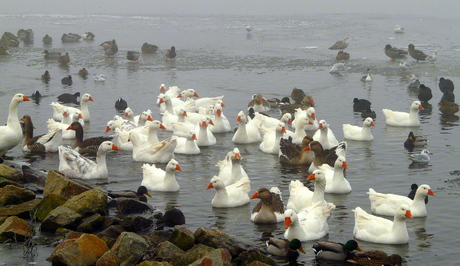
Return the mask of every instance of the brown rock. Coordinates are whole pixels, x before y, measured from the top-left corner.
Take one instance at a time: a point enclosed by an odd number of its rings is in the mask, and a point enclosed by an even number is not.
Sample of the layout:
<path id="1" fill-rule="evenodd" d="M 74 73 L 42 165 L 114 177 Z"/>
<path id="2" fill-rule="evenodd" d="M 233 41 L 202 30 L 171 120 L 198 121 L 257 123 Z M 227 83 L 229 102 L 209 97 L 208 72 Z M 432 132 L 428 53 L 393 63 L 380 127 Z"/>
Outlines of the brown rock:
<path id="1" fill-rule="evenodd" d="M 214 248 L 210 247 L 200 244 L 199 244 L 188 250 L 181 256 L 177 256 L 172 258 L 170 262 L 174 265 L 182 265 L 186 266 L 202 258 L 208 253 L 214 250 Z"/>
<path id="2" fill-rule="evenodd" d="M 6 240 L 11 239 L 15 239 L 21 241 L 29 237 L 33 236 L 34 231 L 33 226 L 29 224 L 24 220 L 15 216 L 11 216 L 6 219 L 0 226 L 0 242 L 4 242 Z"/>
<path id="3" fill-rule="evenodd" d="M 120 235 L 122 233 L 125 231 L 121 226 L 113 225 L 112 225 L 97 234 L 100 239 L 104 240 L 110 249 L 114 244 Z"/>
<path id="4" fill-rule="evenodd" d="M 32 210 L 40 203 L 41 199 L 34 199 L 23 203 L 8 207 L 0 208 L 0 216 L 17 216 L 24 219 L 31 219 L 30 215 L 31 211 L 34 213 Z"/>
<path id="5" fill-rule="evenodd" d="M 155 256 L 155 260 L 164 261 L 170 261 L 178 257 L 182 256 L 185 252 L 181 249 L 175 245 L 168 241 L 167 241 L 160 243 L 157 248 Z"/>
<path id="6" fill-rule="evenodd" d="M 56 208 L 64 204 L 67 200 L 67 198 L 57 194 L 49 194 L 43 198 L 39 204 L 35 207 L 33 211 L 38 221 L 43 221 L 49 213 L 50 212 Z"/>
<path id="7" fill-rule="evenodd" d="M 118 258 L 111 250 L 109 250 L 102 256 L 97 260 L 96 266 L 111 266 L 120 265 Z"/>
<path id="8" fill-rule="evenodd" d="M 139 261 L 142 256 L 143 252 L 147 249 L 148 245 L 147 241 L 142 237 L 134 233 L 130 232 L 122 232 L 115 243 L 111 249 L 111 250 L 118 258 L 120 265 L 135 265 Z"/>
<path id="9" fill-rule="evenodd" d="M 183 227 L 178 225 L 174 227 L 173 233 L 169 241 L 177 246 L 183 250 L 186 251 L 193 247 L 195 243 L 195 239 L 194 234 L 190 230 L 185 227 Z"/>
<path id="10" fill-rule="evenodd" d="M 229 266 L 233 265 L 231 261 L 232 257 L 230 253 L 227 249 L 223 249 L 221 248 L 219 249 L 214 249 L 206 254 L 205 256 L 198 260 L 190 264 L 190 266 L 195 266 L 214 265 L 218 265 Z"/>
<path id="11" fill-rule="evenodd" d="M 58 245 L 47 260 L 51 261 L 55 265 L 92 265 L 96 264 L 97 260 L 109 250 L 105 242 L 100 239 L 95 235 L 91 234 L 83 234 L 82 236 L 76 239 L 72 239 L 66 240 Z"/>
<path id="12" fill-rule="evenodd" d="M 30 200 L 35 199 L 36 196 L 35 193 L 29 190 L 12 185 L 8 185 L 0 189 L 0 206 L 15 205 L 26 202 Z"/>
<path id="13" fill-rule="evenodd" d="M 63 206 L 71 209 L 75 211 L 84 216 L 88 216 L 97 213 L 104 215 L 107 211 L 107 196 L 104 192 L 97 188 L 95 188 L 84 192 L 69 199 Z"/>
<path id="14" fill-rule="evenodd" d="M 0 177 L 3 177 L 11 181 L 21 183 L 22 176 L 22 172 L 15 168 L 2 164 L 0 164 Z"/>
<path id="15" fill-rule="evenodd" d="M 199 243 L 216 248 L 224 248 L 228 249 L 234 258 L 239 256 L 240 253 L 249 249 L 245 247 L 235 239 L 226 233 L 220 230 L 216 229 L 211 229 L 200 227 L 194 232 L 195 238 L 195 243 Z"/>
<path id="16" fill-rule="evenodd" d="M 76 231 L 90 233 L 95 231 L 101 228 L 101 227 L 104 222 L 104 217 L 97 213 L 96 213 L 84 219 L 83 220 L 78 226 Z"/>
<path id="17" fill-rule="evenodd" d="M 162 261 L 160 261 L 162 262 L 158 261 L 144 261 L 140 263 L 135 266 L 171 266 L 174 265 L 168 262 Z"/>
<path id="18" fill-rule="evenodd" d="M 240 256 L 233 261 L 235 263 L 238 265 L 248 265 L 256 261 L 260 262 L 265 264 L 255 264 L 258 265 L 264 265 L 266 264 L 271 265 L 275 265 L 275 263 L 273 259 L 263 254 L 260 250 L 255 249 L 251 249 L 249 250 L 241 253 Z"/>
<path id="19" fill-rule="evenodd" d="M 64 206 L 59 206 L 48 214 L 46 218 L 43 221 L 41 225 L 41 229 L 46 231 L 50 231 L 54 232 L 59 228 L 66 228 L 70 229 L 75 230 L 78 225 L 82 219 L 82 217 L 80 214 L 73 210 Z"/>
<path id="20" fill-rule="evenodd" d="M 50 194 L 57 194 L 67 198 L 78 195 L 82 193 L 91 189 L 87 184 L 82 183 L 75 180 L 71 180 L 61 173 L 55 170 L 50 170 L 48 174 L 43 194 L 44 198 L 45 197 Z"/>

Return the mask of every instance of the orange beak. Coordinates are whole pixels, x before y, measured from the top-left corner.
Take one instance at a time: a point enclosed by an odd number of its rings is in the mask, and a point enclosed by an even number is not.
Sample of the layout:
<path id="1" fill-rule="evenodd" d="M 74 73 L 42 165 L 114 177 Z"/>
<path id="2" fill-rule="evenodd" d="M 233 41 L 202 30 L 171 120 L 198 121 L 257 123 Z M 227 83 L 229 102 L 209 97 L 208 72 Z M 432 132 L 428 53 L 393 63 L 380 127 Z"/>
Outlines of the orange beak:
<path id="1" fill-rule="evenodd" d="M 311 116 L 314 121 L 316 118 L 316 114 L 314 113 L 312 113 Z"/>
<path id="2" fill-rule="evenodd" d="M 408 218 L 413 218 L 413 217 L 410 210 L 407 210 L 406 213 L 405 217 L 406 216 Z"/>
<path id="3" fill-rule="evenodd" d="M 375 128 L 375 124 L 376 123 L 372 122 L 371 121 L 370 126 L 374 126 Z"/>
<path id="4" fill-rule="evenodd" d="M 206 188 L 206 190 L 213 188 L 213 184 L 211 183 L 210 182 Z"/>
<path id="5" fill-rule="evenodd" d="M 342 164 L 342 167 L 346 169 L 348 169 L 348 166 L 345 160 Z"/>
<path id="6" fill-rule="evenodd" d="M 107 125 L 105 132 L 106 133 L 110 131 L 112 129 L 108 126 Z"/>
<path id="7" fill-rule="evenodd" d="M 292 120 L 290 119 L 288 119 L 288 124 L 291 124 L 292 126 Z"/>
<path id="8" fill-rule="evenodd" d="M 289 218 L 291 217 L 285 217 L 285 229 L 288 229 L 292 223 L 291 219 Z"/>
<path id="9" fill-rule="evenodd" d="M 436 196 L 434 192 L 430 189 L 428 191 L 428 195 Z"/>
<path id="10" fill-rule="evenodd" d="M 263 104 L 263 99 L 261 99 L 263 98 L 259 99 L 260 104 Z"/>
<path id="11" fill-rule="evenodd" d="M 79 113 L 77 117 L 81 119 L 83 118 L 83 116 L 80 112 L 80 115 Z"/>
<path id="12" fill-rule="evenodd" d="M 421 105 L 419 105 L 418 109 L 423 110 L 424 110 L 424 107 Z"/>
<path id="13" fill-rule="evenodd" d="M 312 99 L 310 99 L 310 103 L 315 104 L 314 100 Z"/>
<path id="14" fill-rule="evenodd" d="M 159 128 L 162 129 L 166 129 L 166 127 L 164 125 L 160 124 Z"/>
<path id="15" fill-rule="evenodd" d="M 316 178 L 315 177 L 315 173 L 313 173 L 309 176 L 308 176 L 307 180 L 315 180 Z"/>
<path id="16" fill-rule="evenodd" d="M 241 158 L 240 153 L 235 153 L 235 157 L 236 159 L 240 159 Z"/>
<path id="17" fill-rule="evenodd" d="M 237 116 L 236 121 L 241 121 L 241 116 Z"/>
<path id="18" fill-rule="evenodd" d="M 162 98 L 159 100 L 159 104 L 165 103 L 164 102 L 164 100 Z"/>
<path id="19" fill-rule="evenodd" d="M 304 149 L 304 151 L 307 151 L 311 149 L 310 145 L 307 145 Z"/>
<path id="20" fill-rule="evenodd" d="M 126 112 L 124 115 L 124 117 L 128 117 L 130 115 Z"/>
<path id="21" fill-rule="evenodd" d="M 149 115 L 147 119 L 149 121 L 153 121 L 152 117 Z"/>
<path id="22" fill-rule="evenodd" d="M 226 106 L 222 101 L 221 106 L 222 107 L 226 107 Z"/>
<path id="23" fill-rule="evenodd" d="M 176 166 L 176 170 L 178 171 L 182 171 L 182 169 L 178 163 Z"/>
<path id="24" fill-rule="evenodd" d="M 90 95 L 89 100 L 90 101 L 94 101 L 92 97 Z"/>
<path id="25" fill-rule="evenodd" d="M 217 111 L 217 116 L 220 117 L 221 117 L 222 112 L 219 108 Z"/>
<path id="26" fill-rule="evenodd" d="M 195 97 L 200 97 L 195 91 L 194 96 Z"/>
<path id="27" fill-rule="evenodd" d="M 207 125 L 205 121 L 203 121 L 201 125 L 203 128 L 206 128 Z"/>
<path id="28" fill-rule="evenodd" d="M 185 111 L 184 110 L 183 114 L 186 118 L 187 116 L 187 112 Z"/>
<path id="29" fill-rule="evenodd" d="M 321 124 L 319 124 L 318 129 L 322 129 L 323 127 L 323 125 Z"/>
<path id="30" fill-rule="evenodd" d="M 68 115 L 68 113 L 64 111 L 63 114 L 64 117 L 67 117 Z"/>
<path id="31" fill-rule="evenodd" d="M 65 130 L 72 130 L 73 129 L 72 126 L 70 126 Z"/>
<path id="32" fill-rule="evenodd" d="M 214 126 L 214 124 L 212 120 L 210 120 L 209 123 L 210 124 Z"/>
<path id="33" fill-rule="evenodd" d="M 281 130 L 283 133 L 286 133 L 286 127 L 282 127 Z"/>
<path id="34" fill-rule="evenodd" d="M 30 101 L 30 99 L 28 97 L 24 96 L 23 97 L 23 101 Z"/>
<path id="35" fill-rule="evenodd" d="M 112 144 L 112 150 L 119 150 L 119 147 L 114 144 Z"/>
<path id="36" fill-rule="evenodd" d="M 197 139 L 196 134 L 193 134 L 192 137 L 192 139 L 196 140 Z"/>
<path id="37" fill-rule="evenodd" d="M 259 198 L 259 196 L 258 192 L 255 192 L 250 198 L 250 199 Z"/>
<path id="38" fill-rule="evenodd" d="M 182 94 L 180 94 L 175 98 L 181 98 L 182 96 Z"/>

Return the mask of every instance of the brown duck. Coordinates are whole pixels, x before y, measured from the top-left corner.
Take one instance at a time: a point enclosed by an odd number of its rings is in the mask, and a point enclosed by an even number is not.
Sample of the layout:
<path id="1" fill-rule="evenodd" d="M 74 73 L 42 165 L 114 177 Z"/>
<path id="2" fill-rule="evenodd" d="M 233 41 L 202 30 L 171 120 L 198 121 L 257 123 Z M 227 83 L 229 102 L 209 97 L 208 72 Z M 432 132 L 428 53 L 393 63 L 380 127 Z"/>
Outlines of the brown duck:
<path id="1" fill-rule="evenodd" d="M 173 45 L 171 48 L 166 51 L 165 55 L 165 59 L 168 60 L 168 59 L 170 60 L 176 57 L 176 53 L 175 48 Z"/>
<path id="2" fill-rule="evenodd" d="M 371 250 L 366 252 L 354 253 L 353 258 L 346 260 L 349 262 L 355 264 L 367 266 L 387 265 L 394 266 L 402 266 L 402 260 L 401 256 L 397 254 L 393 254 L 389 256 L 383 251 L 375 250 Z"/>
<path id="3" fill-rule="evenodd" d="M 274 187 L 271 191 L 266 188 L 259 188 L 250 198 L 252 199 L 259 198 L 260 202 L 254 207 L 251 217 L 251 220 L 256 224 L 274 224 L 284 221 L 284 206 L 282 201 L 280 192 L 278 188 Z"/>
<path id="4" fill-rule="evenodd" d="M 67 51 L 64 55 L 60 56 L 57 60 L 60 64 L 65 65 L 69 63 L 70 61 L 69 53 Z"/>
<path id="5" fill-rule="evenodd" d="M 83 140 L 83 137 L 84 133 L 82 125 L 78 122 L 74 122 L 66 129 L 69 130 L 74 130 L 75 132 L 75 139 L 73 145 L 72 143 L 72 148 L 76 150 L 81 154 L 83 154 L 96 155 L 100 144 L 105 141 L 110 141 L 114 138 L 110 137 L 103 137 L 103 136 L 88 138 Z"/>
<path id="6" fill-rule="evenodd" d="M 425 61 L 427 59 L 428 55 L 427 55 L 423 52 L 414 48 L 416 47 L 412 44 L 409 44 L 408 47 L 408 51 L 410 56 L 416 60 L 417 62 L 420 61 Z"/>
<path id="7" fill-rule="evenodd" d="M 292 142 L 292 136 L 287 139 L 282 138 L 280 141 L 280 148 L 281 154 L 279 157 L 280 162 L 287 164 L 296 165 L 309 164 L 313 162 L 313 158 L 310 151 L 304 150 L 314 139 L 310 136 L 305 136 L 302 141 L 301 147 L 298 145 Z"/>

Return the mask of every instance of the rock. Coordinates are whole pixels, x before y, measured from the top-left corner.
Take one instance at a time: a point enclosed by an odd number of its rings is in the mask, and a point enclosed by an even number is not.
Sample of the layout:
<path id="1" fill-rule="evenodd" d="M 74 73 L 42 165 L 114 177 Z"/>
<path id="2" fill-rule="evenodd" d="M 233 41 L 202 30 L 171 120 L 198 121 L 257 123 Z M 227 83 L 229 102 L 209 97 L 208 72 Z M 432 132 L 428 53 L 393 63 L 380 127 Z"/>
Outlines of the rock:
<path id="1" fill-rule="evenodd" d="M 69 199 L 63 206 L 71 209 L 77 212 L 85 217 L 97 213 L 104 215 L 107 213 L 107 196 L 101 189 L 96 188 L 84 192 Z"/>
<path id="2" fill-rule="evenodd" d="M 77 231 L 81 232 L 90 233 L 95 231 L 101 228 L 104 222 L 104 217 L 97 213 L 84 219 L 83 220 L 78 226 L 77 229 Z"/>
<path id="3" fill-rule="evenodd" d="M 139 260 L 142 256 L 143 252 L 147 249 L 148 245 L 147 241 L 142 237 L 134 233 L 130 232 L 123 232 L 119 237 L 111 249 L 111 253 L 112 252 L 118 257 L 119 265 L 135 265 Z"/>
<path id="4" fill-rule="evenodd" d="M 205 256 L 198 260 L 190 264 L 190 266 L 215 265 L 218 265 L 229 266 L 233 265 L 231 261 L 232 257 L 230 253 L 227 249 L 219 248 L 221 249 L 214 249 L 206 254 Z"/>
<path id="5" fill-rule="evenodd" d="M 155 260 L 164 261 L 171 261 L 177 257 L 178 257 L 182 256 L 185 252 L 181 249 L 172 243 L 168 241 L 167 241 L 160 243 L 157 248 L 155 255 Z"/>
<path id="6" fill-rule="evenodd" d="M 169 241 L 174 244 L 178 247 L 185 251 L 186 251 L 193 247 L 195 242 L 195 238 L 193 232 L 186 228 L 178 225 L 174 227 L 173 233 Z"/>
<path id="7" fill-rule="evenodd" d="M 113 200 L 118 203 L 118 209 L 120 213 L 125 215 L 137 213 L 143 213 L 147 211 L 152 212 L 155 210 L 152 206 L 145 202 L 142 202 L 134 199 L 128 198 L 118 198 L 118 200 Z"/>
<path id="8" fill-rule="evenodd" d="M 35 193 L 29 190 L 12 185 L 8 185 L 0 189 L 0 206 L 14 205 L 29 201 L 30 200 L 35 199 L 36 196 Z"/>
<path id="9" fill-rule="evenodd" d="M 34 232 L 33 226 L 29 224 L 24 220 L 20 218 L 15 216 L 11 216 L 6 219 L 0 226 L 0 244 L 10 239 L 13 239 L 18 241 L 22 241 L 33 236 Z"/>
<path id="10" fill-rule="evenodd" d="M 131 232 L 142 233 L 142 234 L 150 231 L 155 230 L 156 219 L 154 215 L 151 213 L 143 213 L 145 214 L 131 215 L 124 217 L 120 225 L 124 230 Z"/>
<path id="11" fill-rule="evenodd" d="M 254 261 L 250 263 L 246 266 L 269 266 L 272 264 L 268 264 L 258 261 Z"/>
<path id="12" fill-rule="evenodd" d="M 0 177 L 0 188 L 2 188 L 6 186 L 7 185 L 14 185 L 20 187 L 22 186 L 19 183 L 15 182 L 3 177 Z"/>
<path id="13" fill-rule="evenodd" d="M 105 266 L 120 265 L 120 261 L 119 263 L 118 258 L 112 251 L 108 250 L 104 255 L 99 258 L 96 264 L 96 266 Z"/>
<path id="14" fill-rule="evenodd" d="M 29 201 L 19 204 L 7 207 L 0 208 L 0 216 L 17 216 L 24 219 L 31 219 L 30 214 L 35 212 L 31 211 L 40 203 L 42 199 L 34 199 Z"/>
<path id="15" fill-rule="evenodd" d="M 171 266 L 174 264 L 168 263 L 170 262 L 160 261 L 162 262 L 158 261 L 144 261 L 140 263 L 135 266 Z"/>
<path id="16" fill-rule="evenodd" d="M 145 236 L 146 237 L 149 244 L 149 245 L 146 251 L 144 252 L 142 260 L 153 260 L 155 256 L 157 248 L 158 245 L 163 242 L 167 241 L 171 238 L 172 234 L 172 231 L 157 230 L 153 232 L 152 233 Z"/>
<path id="17" fill-rule="evenodd" d="M 75 211 L 67 207 L 63 206 L 60 206 L 50 212 L 43 221 L 40 228 L 45 231 L 50 231 L 54 232 L 59 228 L 66 228 L 70 229 L 75 230 L 82 219 L 82 215 Z"/>
<path id="18" fill-rule="evenodd" d="M 71 180 L 61 173 L 55 170 L 49 170 L 43 194 L 44 198 L 45 197 L 50 194 L 57 194 L 67 198 L 73 197 L 91 189 L 87 184 L 84 184 L 75 180 Z"/>
<path id="19" fill-rule="evenodd" d="M 178 209 L 173 207 L 165 212 L 162 218 L 162 222 L 163 221 L 165 226 L 169 227 L 173 227 L 177 225 L 180 225 L 185 224 L 185 217 L 182 211 Z"/>
<path id="20" fill-rule="evenodd" d="M 120 226 L 116 225 L 113 225 L 105 229 L 97 234 L 98 237 L 105 241 L 108 247 L 111 248 L 116 241 L 120 235 L 122 233 L 126 231 Z"/>
<path id="21" fill-rule="evenodd" d="M 275 265 L 275 264 L 274 260 L 267 256 L 263 254 L 260 250 L 255 249 L 251 249 L 249 250 L 241 253 L 239 257 L 235 259 L 234 259 L 233 263 L 236 263 L 236 265 L 248 265 L 256 261 L 270 265 Z M 265 265 L 263 264 L 254 264 L 257 265 Z"/>
<path id="22" fill-rule="evenodd" d="M 92 265 L 96 264 L 97 260 L 109 250 L 105 242 L 100 239 L 95 235 L 90 234 L 84 234 L 76 239 L 69 239 L 64 241 L 58 245 L 47 260 L 50 261 L 55 265 Z"/>
<path id="23" fill-rule="evenodd" d="M 22 178 L 22 172 L 15 168 L 2 164 L 0 164 L 0 177 L 3 177 L 11 181 L 12 181 L 19 183 L 23 183 L 21 182 Z"/>
<path id="24" fill-rule="evenodd" d="M 170 262 L 171 264 L 176 265 L 181 265 L 185 266 L 189 265 L 194 262 L 201 259 L 203 257 L 208 253 L 215 249 L 201 244 L 199 244 L 194 246 L 194 247 L 187 251 L 181 256 L 177 256 L 172 258 Z"/>
<path id="25" fill-rule="evenodd" d="M 245 248 L 241 247 L 243 243 L 240 243 L 229 235 L 220 230 L 216 229 L 210 229 L 201 227 L 196 230 L 194 234 L 196 243 L 199 243 L 216 248 L 224 248 L 228 249 L 234 258 L 239 256 L 240 253 L 250 248 L 245 246 Z"/>
<path id="26" fill-rule="evenodd" d="M 40 201 L 40 202 L 33 210 L 38 221 L 43 221 L 49 213 L 50 212 L 56 208 L 64 204 L 67 200 L 67 198 L 57 194 L 50 194 L 46 196 Z"/>

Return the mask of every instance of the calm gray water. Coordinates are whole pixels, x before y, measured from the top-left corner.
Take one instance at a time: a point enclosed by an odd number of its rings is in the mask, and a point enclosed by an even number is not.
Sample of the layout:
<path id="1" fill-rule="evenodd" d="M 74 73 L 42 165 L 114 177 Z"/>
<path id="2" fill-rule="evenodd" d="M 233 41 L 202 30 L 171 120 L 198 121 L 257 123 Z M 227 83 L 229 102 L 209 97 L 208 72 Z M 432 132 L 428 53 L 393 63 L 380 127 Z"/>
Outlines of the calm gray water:
<path id="1" fill-rule="evenodd" d="M 46 120 L 52 116 L 51 102 L 64 92 L 90 93 L 96 102 L 90 103 L 91 123 L 86 126 L 86 137 L 103 135 L 107 121 L 115 115 L 114 102 L 122 96 L 136 113 L 152 108 L 154 119 L 161 119 L 155 102 L 160 83 L 185 89 L 193 87 L 202 97 L 225 95 L 225 114 L 233 124 L 238 112 L 244 110 L 253 93 L 262 93 L 266 98 L 288 96 L 295 86 L 314 96 L 318 118 L 327 120 L 338 139 L 343 139 L 342 123 L 362 125 L 362 118 L 352 110 L 353 97 L 370 99 L 377 113 L 376 126 L 373 130 L 374 141 L 370 143 L 349 142 L 347 177 L 353 188 L 352 194 L 340 196 L 326 195 L 326 200 L 338 205 L 329 220 L 330 231 L 327 240 L 343 242 L 352 238 L 354 221 L 352 209 L 359 206 L 370 212 L 370 204 L 366 193 L 370 187 L 380 192 L 407 195 L 412 183 L 429 184 L 437 195 L 429 200 L 427 219 L 412 219 L 407 222 L 410 239 L 408 245 L 382 245 L 360 242 L 362 249 L 379 249 L 389 253 L 398 253 L 411 265 L 448 265 L 459 257 L 451 247 L 459 246 L 457 218 L 460 214 L 458 206 L 458 177 L 448 173 L 458 169 L 458 148 L 459 116 L 444 118 L 435 106 L 441 97 L 436 81 L 442 76 L 460 84 L 458 32 L 454 27 L 460 21 L 433 17 L 351 14 L 353 15 L 267 16 L 86 16 L 48 15 L 0 16 L 1 30 L 16 33 L 19 28 L 32 28 L 35 33 L 35 44 L 12 49 L 12 56 L 0 56 L 0 121 L 6 121 L 8 104 L 15 93 L 20 92 L 29 95 L 38 90 L 45 96 L 39 104 L 28 102 L 20 104 L 19 115 L 31 114 L 37 134 L 46 132 Z M 185 213 L 188 227 L 192 230 L 202 226 L 220 229 L 243 240 L 263 247 L 268 236 L 283 237 L 284 225 L 256 226 L 250 220 L 250 214 L 257 200 L 243 207 L 228 209 L 213 209 L 210 204 L 215 192 L 204 190 L 210 178 L 219 172 L 214 164 L 235 147 L 230 134 L 218 135 L 218 145 L 204 149 L 199 156 L 176 155 L 184 171 L 176 174 L 181 187 L 180 193 L 155 193 L 148 202 L 162 210 L 167 206 L 178 206 Z M 410 42 L 428 54 L 437 49 L 440 57 L 433 67 L 428 63 L 415 64 L 411 58 L 405 59 L 413 64 L 412 73 L 418 75 L 421 82 L 433 90 L 432 109 L 420 114 L 422 124 L 420 128 L 398 128 L 386 126 L 382 118 L 381 108 L 406 111 L 417 96 L 407 90 L 408 80 L 404 79 L 397 62 L 390 62 L 383 52 L 385 44 L 405 48 Z M 288 185 L 291 180 L 303 180 L 309 174 L 300 167 L 286 168 L 280 165 L 276 156 L 262 153 L 255 145 L 238 145 L 243 155 L 243 165 L 251 180 L 252 193 L 259 187 L 280 186 L 286 204 L 289 195 Z M 131 153 L 118 152 L 108 155 L 109 180 L 106 184 L 91 183 L 107 190 L 136 189 L 142 180 L 142 163 L 132 162 Z M 434 154 L 429 164 L 422 167 L 412 167 L 403 143 L 410 130 L 429 138 L 428 149 Z M 7 153 L 17 161 L 46 171 L 58 168 L 58 155 L 26 157 L 19 146 Z M 335 62 L 336 51 L 326 49 L 345 35 L 351 39 L 347 50 L 352 56 L 340 75 L 330 75 L 328 71 Z M 41 39 L 46 33 L 53 37 L 52 49 L 70 53 L 71 61 L 68 68 L 43 59 L 43 49 Z M 26 265 L 30 260 L 22 258 L 22 247 L 1 245 L 0 250 L 0 265 Z M 139 50 L 144 41 L 156 44 L 161 48 L 156 55 L 142 56 L 138 63 L 130 63 L 125 56 L 127 50 Z M 62 34 L 72 32 L 81 34 L 91 30 L 96 36 L 96 41 L 64 44 L 59 41 Z M 105 57 L 99 44 L 115 38 L 120 46 L 116 57 Z M 104 83 L 95 83 L 92 78 L 84 80 L 75 74 L 84 66 L 91 74 L 103 74 L 108 78 Z M 53 248 L 38 247 L 39 255 L 30 261 L 39 265 L 50 265 L 45 260 Z M 173 62 L 164 62 L 164 52 L 174 44 L 178 55 Z M 374 82 L 364 85 L 360 80 L 367 68 L 372 68 Z M 298 258 L 299 263 L 312 265 L 313 251 Z M 59 82 L 65 75 L 73 75 L 74 84 L 66 88 Z M 50 84 L 42 83 L 39 76 L 48 69 L 52 77 Z M 392 29 L 398 23 L 406 28 L 405 34 L 395 34 Z M 246 33 L 245 24 L 252 24 L 253 32 Z M 303 247 L 309 247 L 313 242 L 306 242 Z M 168 133 L 162 133 L 161 138 L 169 137 Z"/>

